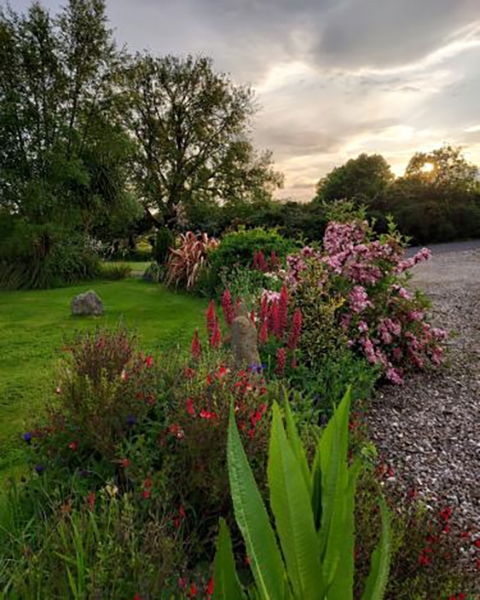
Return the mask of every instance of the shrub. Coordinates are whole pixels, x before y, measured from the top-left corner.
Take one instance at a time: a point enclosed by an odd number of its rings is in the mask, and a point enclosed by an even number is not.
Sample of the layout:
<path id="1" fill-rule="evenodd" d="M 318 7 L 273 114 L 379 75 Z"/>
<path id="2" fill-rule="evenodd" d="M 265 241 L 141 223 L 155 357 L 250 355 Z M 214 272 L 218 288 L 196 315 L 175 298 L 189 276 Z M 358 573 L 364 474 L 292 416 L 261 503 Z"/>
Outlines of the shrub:
<path id="1" fill-rule="evenodd" d="M 404 259 L 405 243 L 391 224 L 390 233 L 376 238 L 366 222 L 356 221 L 352 223 L 330 223 L 325 233 L 324 254 L 305 247 L 302 252 L 287 259 L 288 265 L 286 280 L 293 289 L 299 288 L 301 295 L 303 287 L 311 288 L 309 277 L 317 272 L 316 293 L 305 302 L 303 308 L 319 302 L 322 294 L 327 298 L 338 298 L 338 308 L 335 312 L 337 323 L 343 330 L 349 346 L 365 356 L 371 364 L 379 366 L 387 379 L 398 384 L 403 382 L 404 374 L 413 369 L 421 369 L 441 363 L 443 356 L 442 340 L 447 336 L 441 328 L 433 328 L 428 321 L 426 311 L 428 304 L 421 294 L 411 295 L 404 286 L 408 280 L 406 273 L 412 266 L 429 258 L 429 249 L 423 249 L 411 259 Z"/>
<path id="2" fill-rule="evenodd" d="M 243 229 L 227 234 L 223 237 L 219 246 L 214 250 L 210 251 L 209 256 L 211 267 L 214 272 L 219 273 L 223 270 L 228 273 L 232 268 L 239 267 L 252 267 L 254 259 L 255 252 L 261 252 L 268 262 L 273 252 L 277 260 L 283 262 L 287 254 L 293 250 L 295 246 L 294 242 L 281 236 L 276 230 L 259 228 L 247 230 Z"/>
<path id="3" fill-rule="evenodd" d="M 348 392 L 321 436 L 313 464 L 310 468 L 289 408 L 285 406 L 287 431 L 285 431 L 278 405 L 274 404 L 268 463 L 268 475 L 271 511 L 275 521 L 275 532 L 252 473 L 236 427 L 233 408 L 231 412 L 228 445 L 228 470 L 236 520 L 244 539 L 257 594 L 266 598 L 305 598 L 341 600 L 353 597 L 355 568 L 354 563 L 355 538 L 354 531 L 354 509 L 356 482 L 360 468 L 359 461 L 348 466 L 348 420 L 350 397 Z M 370 574 L 366 582 L 363 599 L 382 598 L 387 583 L 390 558 L 390 542 L 389 519 L 385 503 L 380 503 L 382 519 L 382 531 L 379 544 L 373 556 Z M 220 590 L 216 598 L 242 597 L 243 592 L 235 571 L 235 565 L 228 529 L 222 523 L 215 563 L 214 582 Z"/>
<path id="4" fill-rule="evenodd" d="M 88 492 L 81 506 L 76 506 L 68 499 L 54 498 L 42 495 L 43 511 L 32 514 L 16 505 L 13 524 L 0 516 L 0 537 L 2 552 L 0 556 L 0 586 L 6 597 L 19 598 L 90 598 L 99 597 L 112 598 L 159 597 L 165 593 L 172 597 L 178 590 L 177 576 L 185 567 L 181 532 L 173 526 L 173 513 L 159 514 L 156 519 L 147 518 L 146 510 L 141 510 L 131 494 L 118 495 L 113 485 L 106 484 L 97 492 Z M 9 506 L 13 508 L 21 498 L 19 492 L 10 499 Z M 6 525 L 11 535 L 4 535 Z M 6 559 L 8 550 L 12 559 Z"/>
<path id="5" fill-rule="evenodd" d="M 377 466 L 364 469 L 359 479 L 355 516 L 357 536 L 355 569 L 364 577 L 368 571 L 370 555 L 381 529 L 380 515 L 376 509 L 376 497 L 380 479 L 390 508 L 391 522 L 391 572 L 385 596 L 388 600 L 400 600 L 440 598 L 460 600 L 475 597 L 475 591 L 478 586 L 474 573 L 475 566 L 468 564 L 472 543 L 468 538 L 460 536 L 450 526 L 452 511 L 448 506 L 430 506 L 429 510 L 415 495 L 415 490 L 401 491 L 395 481 L 389 481 L 390 467 L 377 462 Z M 358 586 L 357 595 L 361 594 Z"/>
<path id="6" fill-rule="evenodd" d="M 171 230 L 166 227 L 162 227 L 158 229 L 155 238 L 155 244 L 153 250 L 153 257 L 157 264 L 162 265 L 165 263 L 169 254 L 170 248 L 174 248 L 175 244 L 175 237 L 171 231 Z"/>
<path id="7" fill-rule="evenodd" d="M 70 355 L 61 373 L 57 389 L 57 401 L 51 404 L 47 426 L 34 434 L 39 447 L 40 457 L 56 465 L 64 464 L 70 470 L 84 467 L 92 459 L 96 461 L 113 461 L 117 456 L 117 447 L 132 430 L 136 424 L 144 419 L 155 401 L 158 387 L 158 374 L 153 356 L 145 356 L 137 350 L 136 339 L 122 325 L 112 332 L 101 328 L 93 333 L 82 333 L 68 348 Z"/>
<path id="8" fill-rule="evenodd" d="M 127 264 L 117 264 L 101 263 L 99 276 L 104 279 L 111 280 L 118 280 L 126 278 L 130 275 L 132 271 L 131 267 Z"/>
<path id="9" fill-rule="evenodd" d="M 178 287 L 183 287 L 187 290 L 192 290 L 197 283 L 202 271 L 207 266 L 207 253 L 217 247 L 218 243 L 214 238 L 209 238 L 207 234 L 196 235 L 192 232 L 188 232 L 180 235 L 181 240 L 180 245 L 177 249 L 171 247 L 170 252 L 166 265 L 166 284 Z"/>
<path id="10" fill-rule="evenodd" d="M 0 234 L 3 234 L 0 245 L 0 288 L 9 289 L 46 288 L 62 286 L 86 279 L 90 279 L 98 275 L 100 270 L 98 258 L 85 241 L 83 236 L 68 229 L 52 225 L 44 225 L 40 226 L 30 225 L 18 219 L 13 219 L 3 223 L 5 230 L 0 223 Z"/>

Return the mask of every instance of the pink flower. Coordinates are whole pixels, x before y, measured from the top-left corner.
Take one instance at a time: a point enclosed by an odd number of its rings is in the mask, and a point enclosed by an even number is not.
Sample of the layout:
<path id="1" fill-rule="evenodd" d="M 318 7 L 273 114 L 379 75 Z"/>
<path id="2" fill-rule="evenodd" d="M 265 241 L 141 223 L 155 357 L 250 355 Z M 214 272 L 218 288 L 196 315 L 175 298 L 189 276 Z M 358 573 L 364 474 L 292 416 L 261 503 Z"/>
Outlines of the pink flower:
<path id="1" fill-rule="evenodd" d="M 405 382 L 404 381 L 403 377 L 399 370 L 392 367 L 388 369 L 387 374 L 387 378 L 393 383 L 397 385 L 401 385 Z"/>
<path id="2" fill-rule="evenodd" d="M 372 302 L 368 299 L 368 295 L 364 287 L 357 285 L 351 290 L 349 297 L 349 301 L 351 310 L 356 313 L 360 313 L 368 308 L 373 306 Z"/>

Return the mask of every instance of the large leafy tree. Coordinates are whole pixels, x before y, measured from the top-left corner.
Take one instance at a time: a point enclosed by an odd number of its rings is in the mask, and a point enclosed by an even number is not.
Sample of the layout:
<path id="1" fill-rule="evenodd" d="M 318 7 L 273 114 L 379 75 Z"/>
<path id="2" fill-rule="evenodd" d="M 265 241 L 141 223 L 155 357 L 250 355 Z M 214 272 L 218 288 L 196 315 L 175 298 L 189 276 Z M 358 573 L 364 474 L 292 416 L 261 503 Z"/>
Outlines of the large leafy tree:
<path id="1" fill-rule="evenodd" d="M 123 214 L 136 212 L 132 198 L 125 194 L 126 167 L 132 144 L 115 117 L 112 100 L 112 79 L 118 58 L 111 32 L 107 25 L 104 0 L 70 0 L 58 15 L 53 17 L 36 1 L 25 14 L 17 14 L 10 9 L 0 12 L 0 207 L 3 213 L 32 226 L 55 225 L 62 228 L 84 232 L 90 231 L 99 217 L 104 218 L 119 207 Z"/>
<path id="2" fill-rule="evenodd" d="M 478 167 L 467 162 L 462 153 L 461 148 L 446 145 L 430 152 L 418 152 L 413 155 L 406 169 L 404 179 L 443 190 L 471 192 L 479 189 Z"/>
<path id="3" fill-rule="evenodd" d="M 272 169 L 271 156 L 268 152 L 258 153 L 251 142 L 249 127 L 255 108 L 252 92 L 249 88 L 234 85 L 226 75 L 215 73 L 210 58 L 179 58 L 171 56 L 157 58 L 147 55 L 136 55 L 124 70 L 122 81 L 121 109 L 126 127 L 130 129 L 137 143 L 138 149 L 134 163 L 135 180 L 145 206 L 150 209 L 159 221 L 175 227 L 180 215 L 190 210 L 195 204 L 222 203 L 237 200 L 248 201 L 271 191 L 281 184 L 281 177 Z"/>
<path id="4" fill-rule="evenodd" d="M 383 157 L 377 154 L 369 155 L 362 153 L 357 158 L 348 160 L 345 164 L 335 168 L 318 182 L 315 201 L 330 201 L 355 198 L 367 200 L 371 200 L 384 192 L 388 185 L 394 178 L 389 165 Z"/>

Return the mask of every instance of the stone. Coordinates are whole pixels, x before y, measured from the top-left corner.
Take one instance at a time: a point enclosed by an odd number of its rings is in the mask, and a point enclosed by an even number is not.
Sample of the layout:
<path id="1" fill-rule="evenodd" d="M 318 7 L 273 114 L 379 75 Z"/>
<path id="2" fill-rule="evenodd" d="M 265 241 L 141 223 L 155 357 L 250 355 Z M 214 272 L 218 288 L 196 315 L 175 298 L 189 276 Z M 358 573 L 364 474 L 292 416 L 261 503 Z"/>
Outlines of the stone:
<path id="1" fill-rule="evenodd" d="M 103 314 L 103 305 L 101 300 L 94 290 L 90 290 L 86 292 L 79 294 L 72 299 L 71 306 L 72 315 L 77 316 L 99 316 Z"/>
<path id="2" fill-rule="evenodd" d="M 233 355 L 235 369 L 240 370 L 245 369 L 253 365 L 260 365 L 260 359 L 257 341 L 257 332 L 255 327 L 249 318 L 242 313 L 233 320 L 231 327 L 231 347 Z"/>

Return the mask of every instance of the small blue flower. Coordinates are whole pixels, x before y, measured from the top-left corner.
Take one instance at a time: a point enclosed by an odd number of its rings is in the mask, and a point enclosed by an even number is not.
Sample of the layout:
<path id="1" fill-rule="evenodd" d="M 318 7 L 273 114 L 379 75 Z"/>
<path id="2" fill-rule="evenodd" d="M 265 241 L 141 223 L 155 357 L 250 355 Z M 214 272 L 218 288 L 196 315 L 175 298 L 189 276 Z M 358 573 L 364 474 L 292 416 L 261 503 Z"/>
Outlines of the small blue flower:
<path id="1" fill-rule="evenodd" d="M 252 363 L 248 368 L 252 373 L 255 373 L 260 374 L 265 368 L 266 370 L 266 363 L 261 364 L 257 363 Z"/>
<path id="2" fill-rule="evenodd" d="M 133 427 L 137 422 L 137 419 L 135 415 L 131 414 L 129 414 L 126 419 L 126 422 L 129 427 Z"/>
<path id="3" fill-rule="evenodd" d="M 38 463 L 35 467 L 35 471 L 39 474 L 41 474 L 44 470 L 44 469 L 43 465 L 39 464 Z"/>
<path id="4" fill-rule="evenodd" d="M 23 439 L 26 443 L 30 444 L 32 438 L 32 434 L 29 432 L 27 432 L 22 435 Z"/>

